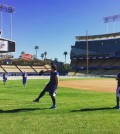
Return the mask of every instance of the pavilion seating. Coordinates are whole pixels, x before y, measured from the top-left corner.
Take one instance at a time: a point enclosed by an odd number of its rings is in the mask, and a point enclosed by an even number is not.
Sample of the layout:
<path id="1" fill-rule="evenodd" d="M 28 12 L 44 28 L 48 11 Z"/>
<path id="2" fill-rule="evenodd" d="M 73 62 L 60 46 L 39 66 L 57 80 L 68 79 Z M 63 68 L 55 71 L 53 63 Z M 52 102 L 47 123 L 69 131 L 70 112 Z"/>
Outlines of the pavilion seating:
<path id="1" fill-rule="evenodd" d="M 3 69 L 8 73 L 20 73 L 20 70 L 14 65 L 1 65 L 2 70 Z M 2 71 L 0 68 L 0 73 Z"/>
<path id="2" fill-rule="evenodd" d="M 29 66 L 16 66 L 23 72 L 32 73 L 36 73 L 34 69 Z"/>
<path id="3" fill-rule="evenodd" d="M 44 65 L 44 66 L 47 70 L 51 70 L 51 66 L 47 64 L 48 65 Z"/>
<path id="4" fill-rule="evenodd" d="M 43 71 L 47 71 L 47 69 L 43 66 L 30 66 L 38 73 L 43 70 Z"/>
<path id="5" fill-rule="evenodd" d="M 0 74 L 6 73 L 5 72 L 1 66 L 0 67 Z"/>

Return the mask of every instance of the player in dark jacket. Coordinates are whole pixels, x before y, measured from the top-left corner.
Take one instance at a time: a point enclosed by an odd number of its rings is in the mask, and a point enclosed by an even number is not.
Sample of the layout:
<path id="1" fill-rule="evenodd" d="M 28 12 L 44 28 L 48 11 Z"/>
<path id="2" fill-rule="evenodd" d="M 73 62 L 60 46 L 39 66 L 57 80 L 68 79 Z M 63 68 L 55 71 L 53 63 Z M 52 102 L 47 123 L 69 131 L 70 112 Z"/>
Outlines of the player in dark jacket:
<path id="1" fill-rule="evenodd" d="M 37 102 L 39 102 L 39 98 L 40 100 L 44 95 L 46 92 L 49 92 L 49 94 L 51 97 L 53 104 L 51 108 L 51 109 L 55 109 L 56 107 L 56 102 L 55 97 L 58 84 L 59 80 L 57 69 L 56 65 L 52 65 L 51 67 L 51 71 L 50 80 L 43 90 L 38 97 L 34 100 L 32 101 Z"/>
<path id="2" fill-rule="evenodd" d="M 120 95 L 120 73 L 119 73 L 116 78 L 117 82 L 116 97 L 116 106 L 113 108 L 120 109 L 119 103 Z"/>
<path id="3" fill-rule="evenodd" d="M 3 83 L 5 86 L 7 79 L 7 74 L 5 72 L 3 75 Z"/>
<path id="4" fill-rule="evenodd" d="M 22 78 L 23 86 L 25 87 L 27 80 L 27 73 L 25 71 L 22 75 L 23 80 Z"/>

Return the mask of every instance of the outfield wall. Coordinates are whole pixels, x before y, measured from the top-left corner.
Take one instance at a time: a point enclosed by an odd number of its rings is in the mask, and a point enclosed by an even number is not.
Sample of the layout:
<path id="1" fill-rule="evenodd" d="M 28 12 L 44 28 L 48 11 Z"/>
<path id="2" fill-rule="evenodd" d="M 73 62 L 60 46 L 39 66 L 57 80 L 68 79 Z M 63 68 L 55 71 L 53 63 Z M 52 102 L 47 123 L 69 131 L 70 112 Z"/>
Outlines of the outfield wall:
<path id="1" fill-rule="evenodd" d="M 49 76 L 28 76 L 27 79 L 49 79 Z M 22 78 L 22 76 L 8 76 L 7 79 L 10 80 L 21 80 Z M 4 78 L 0 77 L 0 81 L 1 80 Z"/>
<path id="2" fill-rule="evenodd" d="M 89 76 L 60 76 L 60 79 L 75 79 L 79 78 L 77 79 L 84 78 L 102 78 L 100 77 L 105 78 L 114 78 L 117 76 L 93 76 L 87 75 Z M 27 76 L 27 79 L 50 79 L 50 76 Z M 8 76 L 7 79 L 10 80 L 22 80 L 22 76 Z M 3 80 L 2 76 L 1 75 L 0 80 Z"/>

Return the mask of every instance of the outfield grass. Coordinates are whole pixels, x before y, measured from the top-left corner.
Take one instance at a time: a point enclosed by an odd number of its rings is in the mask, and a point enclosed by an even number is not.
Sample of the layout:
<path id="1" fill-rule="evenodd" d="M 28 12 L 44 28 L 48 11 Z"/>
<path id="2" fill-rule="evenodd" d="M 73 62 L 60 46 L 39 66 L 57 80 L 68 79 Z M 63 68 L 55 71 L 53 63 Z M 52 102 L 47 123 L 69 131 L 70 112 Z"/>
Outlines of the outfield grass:
<path id="1" fill-rule="evenodd" d="M 49 109 L 52 104 L 51 99 L 48 94 L 43 97 L 39 103 L 33 103 L 32 100 L 36 98 L 45 85 L 49 80 L 29 80 L 26 87 L 22 87 L 22 83 L 19 79 L 15 81 L 8 81 L 6 85 L 2 85 L 2 80 L 0 83 L 0 134 L 97 134 L 118 134 L 120 129 L 119 123 L 120 121 L 120 110 L 116 110 L 112 108 L 115 104 L 115 93 L 103 93 L 90 91 L 78 90 L 66 88 L 59 87 L 57 97 L 56 95 L 57 103 L 57 109 L 53 110 Z"/>

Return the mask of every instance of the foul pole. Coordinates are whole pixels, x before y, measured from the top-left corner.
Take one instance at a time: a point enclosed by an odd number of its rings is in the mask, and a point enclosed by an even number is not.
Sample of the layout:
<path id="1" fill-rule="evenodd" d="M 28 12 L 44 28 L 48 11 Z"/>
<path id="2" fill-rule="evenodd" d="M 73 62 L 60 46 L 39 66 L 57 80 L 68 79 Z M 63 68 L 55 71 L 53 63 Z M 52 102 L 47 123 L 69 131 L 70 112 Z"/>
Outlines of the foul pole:
<path id="1" fill-rule="evenodd" d="M 88 66 L 89 60 L 88 62 L 89 57 L 87 56 L 89 56 L 88 47 L 88 31 L 86 29 L 86 63 L 87 67 L 86 71 L 86 75 L 88 75 Z"/>

